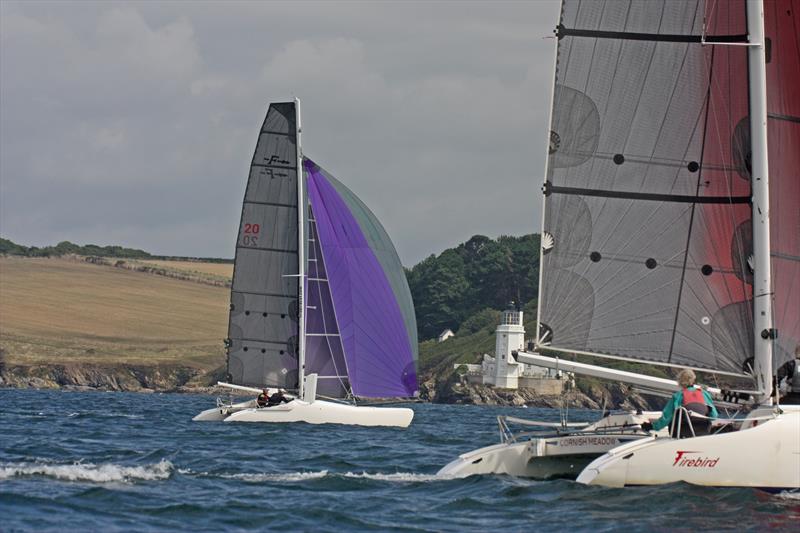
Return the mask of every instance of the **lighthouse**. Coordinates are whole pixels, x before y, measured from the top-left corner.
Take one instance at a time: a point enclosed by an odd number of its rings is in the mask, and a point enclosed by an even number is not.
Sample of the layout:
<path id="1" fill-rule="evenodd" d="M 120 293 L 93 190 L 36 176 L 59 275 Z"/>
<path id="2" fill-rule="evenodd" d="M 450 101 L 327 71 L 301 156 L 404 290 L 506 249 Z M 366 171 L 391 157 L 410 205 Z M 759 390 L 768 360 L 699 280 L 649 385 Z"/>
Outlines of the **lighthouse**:
<path id="1" fill-rule="evenodd" d="M 525 350 L 525 330 L 523 326 L 523 313 L 517 304 L 512 301 L 502 315 L 501 321 L 495 331 L 495 355 L 484 354 L 481 364 L 456 363 L 453 368 L 461 371 L 463 380 L 470 384 L 479 384 L 514 390 L 521 388 L 529 389 L 540 395 L 557 395 L 563 391 L 565 380 L 561 379 L 560 372 L 533 365 L 517 362 L 515 353 Z"/>
<path id="2" fill-rule="evenodd" d="M 525 332 L 523 325 L 523 313 L 517 304 L 512 301 L 503 313 L 501 322 L 496 329 L 495 362 L 495 370 L 494 383 L 495 387 L 517 389 L 521 365 L 517 362 L 511 351 L 524 350 Z"/>

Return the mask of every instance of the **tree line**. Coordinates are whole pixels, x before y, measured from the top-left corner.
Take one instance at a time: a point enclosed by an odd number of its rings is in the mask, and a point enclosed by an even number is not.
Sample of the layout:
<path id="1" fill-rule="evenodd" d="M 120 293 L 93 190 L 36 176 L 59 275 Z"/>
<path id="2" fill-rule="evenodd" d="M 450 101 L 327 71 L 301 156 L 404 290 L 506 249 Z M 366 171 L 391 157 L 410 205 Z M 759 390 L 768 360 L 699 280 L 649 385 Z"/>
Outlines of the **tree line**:
<path id="1" fill-rule="evenodd" d="M 217 258 L 200 258 L 177 256 L 154 255 L 142 250 L 114 245 L 102 246 L 92 244 L 80 245 L 67 241 L 63 241 L 54 246 L 37 247 L 20 245 L 8 239 L 0 238 L 0 255 L 13 255 L 31 257 L 57 257 L 67 255 L 75 255 L 135 259 L 166 260 L 198 260 L 206 262 L 227 263 L 232 263 L 233 259 Z"/>
<path id="2" fill-rule="evenodd" d="M 540 239 L 538 233 L 521 236 L 501 236 L 494 240 L 482 235 L 475 235 L 466 242 L 425 259 L 406 272 L 415 306 L 420 340 L 433 338 L 447 328 L 456 332 L 464 325 L 469 330 L 482 327 L 485 323 L 497 318 L 496 310 L 502 310 L 512 301 L 522 306 L 535 302 L 538 292 L 538 276 Z"/>

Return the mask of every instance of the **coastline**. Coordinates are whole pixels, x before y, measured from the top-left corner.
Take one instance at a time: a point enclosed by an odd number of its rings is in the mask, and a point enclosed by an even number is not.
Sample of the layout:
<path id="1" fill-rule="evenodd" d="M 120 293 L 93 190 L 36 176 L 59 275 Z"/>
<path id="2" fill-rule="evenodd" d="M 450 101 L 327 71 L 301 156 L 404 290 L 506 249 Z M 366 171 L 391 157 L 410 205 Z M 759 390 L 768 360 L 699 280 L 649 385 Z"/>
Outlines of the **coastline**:
<path id="1" fill-rule="evenodd" d="M 209 395 L 230 394 L 230 390 L 215 386 L 216 382 L 224 380 L 224 366 L 208 371 L 199 368 L 169 364 L 147 365 L 119 364 L 85 364 L 79 363 L 44 365 L 6 364 L 0 367 L 0 388 L 112 392 L 205 394 Z M 653 402 L 620 384 L 591 385 L 586 391 L 576 389 L 562 395 L 539 395 L 528 389 L 511 390 L 463 383 L 451 376 L 422 376 L 419 399 L 423 402 L 445 404 L 480 405 L 559 408 L 563 406 L 597 409 L 653 409 Z M 234 395 L 248 395 L 234 391 Z"/>

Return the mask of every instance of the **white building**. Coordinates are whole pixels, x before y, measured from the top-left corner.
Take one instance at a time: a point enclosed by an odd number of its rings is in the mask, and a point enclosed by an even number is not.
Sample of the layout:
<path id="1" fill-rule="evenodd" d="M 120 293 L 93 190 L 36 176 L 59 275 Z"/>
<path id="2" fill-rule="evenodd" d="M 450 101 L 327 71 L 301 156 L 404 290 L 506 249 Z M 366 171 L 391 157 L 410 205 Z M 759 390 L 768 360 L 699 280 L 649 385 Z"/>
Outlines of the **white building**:
<path id="1" fill-rule="evenodd" d="M 455 336 L 451 329 L 446 329 L 440 333 L 438 337 L 438 342 L 442 342 L 446 340 L 451 337 Z"/>
<path id="2" fill-rule="evenodd" d="M 457 367 L 466 367 L 468 380 L 476 383 L 479 376 L 482 384 L 509 389 L 532 388 L 541 394 L 559 394 L 563 388 L 563 382 L 555 371 L 541 367 L 517 362 L 513 352 L 525 351 L 525 330 L 523 326 L 523 312 L 512 305 L 503 313 L 501 321 L 496 330 L 495 358 L 485 353 L 481 364 L 455 365 Z"/>

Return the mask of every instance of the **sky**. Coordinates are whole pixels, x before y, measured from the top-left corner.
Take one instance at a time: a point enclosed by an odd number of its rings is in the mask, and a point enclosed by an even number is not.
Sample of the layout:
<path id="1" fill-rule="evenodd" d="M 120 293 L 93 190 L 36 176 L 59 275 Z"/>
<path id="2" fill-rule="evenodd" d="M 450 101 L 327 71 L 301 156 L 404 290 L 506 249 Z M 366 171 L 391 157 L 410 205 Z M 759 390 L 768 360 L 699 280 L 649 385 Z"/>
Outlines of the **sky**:
<path id="1" fill-rule="evenodd" d="M 498 2 L 209 2 L 0 2 L 0 236 L 25 245 L 45 246 L 64 241 L 140 248 L 155 254 L 232 258 L 248 170 L 258 133 L 269 103 L 299 97 L 302 108 L 304 153 L 342 181 L 363 200 L 383 223 L 406 267 L 480 233 L 491 237 L 539 232 L 541 221 L 541 186 L 544 169 L 558 8 L 557 1 Z"/>

